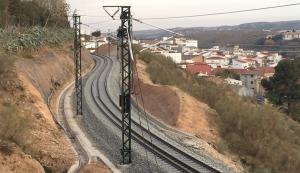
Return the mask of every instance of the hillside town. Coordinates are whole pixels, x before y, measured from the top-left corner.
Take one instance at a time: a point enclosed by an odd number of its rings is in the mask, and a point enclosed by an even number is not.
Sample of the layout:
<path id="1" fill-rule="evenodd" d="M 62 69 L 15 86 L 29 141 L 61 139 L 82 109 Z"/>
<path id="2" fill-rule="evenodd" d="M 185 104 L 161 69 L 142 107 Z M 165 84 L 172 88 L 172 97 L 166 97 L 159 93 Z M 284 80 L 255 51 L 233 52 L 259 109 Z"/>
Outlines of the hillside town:
<path id="1" fill-rule="evenodd" d="M 237 92 L 242 96 L 246 96 L 259 98 L 263 98 L 265 90 L 261 85 L 261 80 L 273 76 L 275 72 L 275 68 L 280 61 L 285 59 L 287 59 L 277 52 L 246 50 L 241 48 L 237 45 L 232 47 L 222 47 L 217 45 L 207 49 L 198 49 L 198 40 L 189 39 L 182 37 L 162 37 L 162 40 L 132 40 L 133 44 L 139 44 L 144 50 L 148 50 L 156 54 L 160 54 L 170 58 L 181 68 L 194 75 L 201 77 L 211 77 L 218 76 L 219 73 L 225 70 L 229 71 L 238 75 L 239 77 L 235 79 L 227 77 L 224 81 L 226 84 L 235 86 L 238 88 Z M 82 35 L 83 45 L 93 53 L 97 47 L 108 43 L 107 37 L 95 37 L 87 35 Z M 282 31 L 282 35 L 283 39 L 293 40 L 298 38 L 300 32 L 293 30 L 291 31 Z"/>
<path id="2" fill-rule="evenodd" d="M 198 40 L 187 39 L 182 37 L 176 38 L 170 38 L 164 37 L 160 40 L 154 41 L 143 40 L 137 41 L 144 49 L 149 49 L 151 52 L 169 57 L 180 67 L 192 74 L 202 77 L 208 77 L 215 76 L 223 70 L 228 70 L 239 75 L 239 79 L 228 78 L 224 80 L 225 84 L 238 86 L 239 90 L 238 91 L 240 95 L 261 98 L 264 94 L 264 90 L 261 84 L 261 79 L 268 78 L 274 75 L 275 71 L 274 67 L 276 67 L 279 62 L 286 58 L 279 54 L 280 53 L 263 51 L 257 52 L 253 50 L 244 50 L 237 45 L 233 47 L 226 47 L 214 46 L 208 49 L 198 49 Z"/>

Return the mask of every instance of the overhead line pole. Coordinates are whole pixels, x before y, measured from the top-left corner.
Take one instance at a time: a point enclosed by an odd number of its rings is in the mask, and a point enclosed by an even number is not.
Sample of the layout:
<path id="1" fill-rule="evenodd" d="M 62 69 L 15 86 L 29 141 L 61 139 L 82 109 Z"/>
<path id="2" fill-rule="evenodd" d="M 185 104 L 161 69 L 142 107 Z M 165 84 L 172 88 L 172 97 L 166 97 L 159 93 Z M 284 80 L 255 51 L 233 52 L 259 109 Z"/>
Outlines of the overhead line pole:
<path id="1" fill-rule="evenodd" d="M 83 114 L 82 107 L 82 87 L 81 68 L 81 29 L 80 24 L 81 26 L 80 17 L 80 16 L 74 13 L 73 17 L 74 35 L 74 56 L 75 74 L 75 86 L 76 104 L 76 111 L 77 115 L 81 115 Z"/>
<path id="2" fill-rule="evenodd" d="M 132 27 L 131 6 L 103 6 L 104 10 L 114 19 L 114 17 L 120 9 L 121 14 L 120 17 L 121 21 L 121 25 L 117 32 L 117 36 L 120 42 L 120 48 L 119 46 L 120 51 L 121 65 L 121 92 L 119 100 L 122 116 L 122 147 L 121 151 L 122 159 L 122 164 L 126 165 L 132 163 L 132 156 L 131 151 L 132 153 L 131 140 L 131 103 L 132 69 L 132 60 L 131 47 Z M 108 13 L 105 8 L 118 8 L 118 10 L 112 15 Z"/>
<path id="3" fill-rule="evenodd" d="M 132 162 L 131 153 L 131 92 L 132 74 L 131 69 L 132 71 L 132 64 L 130 50 L 130 38 L 132 35 L 132 26 L 130 6 L 121 6 L 121 17 L 120 15 L 121 22 L 121 26 L 118 31 L 118 36 L 121 40 L 121 46 L 120 44 L 121 52 L 122 81 L 120 101 L 122 110 L 122 141 L 123 145 L 121 151 L 123 159 L 123 164 L 129 164 Z"/>

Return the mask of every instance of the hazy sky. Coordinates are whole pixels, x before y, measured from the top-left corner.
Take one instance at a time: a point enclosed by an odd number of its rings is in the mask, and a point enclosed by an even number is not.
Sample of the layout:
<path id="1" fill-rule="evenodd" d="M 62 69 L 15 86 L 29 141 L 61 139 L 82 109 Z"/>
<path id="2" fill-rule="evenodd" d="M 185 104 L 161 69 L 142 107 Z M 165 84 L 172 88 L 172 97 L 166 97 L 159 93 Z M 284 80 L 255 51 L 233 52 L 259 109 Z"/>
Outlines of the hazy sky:
<path id="1" fill-rule="evenodd" d="M 158 17 L 188 15 L 202 14 L 209 13 L 239 10 L 255 8 L 295 3 L 299 3 L 299 0 L 219 0 L 65 0 L 70 4 L 71 10 L 77 9 L 80 15 L 88 15 L 82 17 L 82 22 L 90 25 L 90 28 L 83 26 L 83 30 L 94 30 L 97 28 L 104 32 L 109 29 L 116 30 L 120 22 L 121 21 L 112 21 L 104 11 L 102 7 L 104 5 L 131 5 L 133 14 L 135 18 Z M 214 16 L 201 17 L 185 19 L 159 20 L 150 20 L 145 22 L 165 28 L 182 27 L 207 26 L 233 25 L 252 22 L 273 21 L 296 20 L 300 20 L 300 6 L 293 6 L 295 7 L 290 7 L 260 11 Z M 151 27 L 136 23 L 134 23 L 133 28 L 135 30 L 151 29 Z M 106 16 L 104 17 L 95 17 L 97 16 Z"/>

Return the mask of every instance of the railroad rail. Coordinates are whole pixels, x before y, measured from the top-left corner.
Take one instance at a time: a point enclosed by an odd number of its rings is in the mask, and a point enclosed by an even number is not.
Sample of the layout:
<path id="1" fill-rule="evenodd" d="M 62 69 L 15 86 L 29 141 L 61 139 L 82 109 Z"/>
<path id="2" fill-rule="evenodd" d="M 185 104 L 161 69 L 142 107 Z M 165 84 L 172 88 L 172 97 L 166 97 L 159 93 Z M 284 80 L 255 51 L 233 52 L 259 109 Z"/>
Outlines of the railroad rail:
<path id="1" fill-rule="evenodd" d="M 181 172 L 190 173 L 220 173 L 222 172 L 204 163 L 200 160 L 192 156 L 178 148 L 161 137 L 153 133 L 148 131 L 145 127 L 132 119 L 132 134 L 133 140 L 164 161 Z M 91 93 L 93 100 L 96 104 L 99 109 L 117 128 L 121 129 L 121 116 L 120 109 L 111 97 L 108 91 L 108 85 L 107 83 L 109 75 L 112 69 L 113 62 L 111 58 L 106 56 L 99 57 L 95 57 L 96 64 L 97 64 L 94 70 L 99 72 L 99 75 L 93 79 L 91 87 Z M 142 131 L 145 135 L 141 135 Z M 105 92 L 100 92 L 100 90 Z M 149 139 L 152 138 L 152 141 Z"/>

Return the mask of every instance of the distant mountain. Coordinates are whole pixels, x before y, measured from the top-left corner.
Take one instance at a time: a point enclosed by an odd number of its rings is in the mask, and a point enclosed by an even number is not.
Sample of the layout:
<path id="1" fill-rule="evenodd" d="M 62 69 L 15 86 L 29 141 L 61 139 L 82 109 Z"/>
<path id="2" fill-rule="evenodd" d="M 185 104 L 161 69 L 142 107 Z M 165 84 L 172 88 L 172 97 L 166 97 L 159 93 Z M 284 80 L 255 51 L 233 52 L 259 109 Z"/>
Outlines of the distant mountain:
<path id="1" fill-rule="evenodd" d="M 194 36 L 198 33 L 207 32 L 207 31 L 211 32 L 215 31 L 218 32 L 222 31 L 230 33 L 230 30 L 232 33 L 241 31 L 244 32 L 261 32 L 262 34 L 266 34 L 268 30 L 269 31 L 274 32 L 282 30 L 291 30 L 293 29 L 300 30 L 300 20 L 294 20 L 296 21 L 291 21 L 269 22 L 264 22 L 248 23 L 232 26 L 207 27 L 203 27 L 181 28 L 175 28 L 171 29 L 171 30 L 182 33 L 188 36 Z M 134 33 L 134 37 L 140 39 L 154 39 L 159 38 L 163 36 L 170 35 L 170 34 L 164 31 L 158 30 L 146 30 L 142 31 L 135 31 Z"/>
<path id="2" fill-rule="evenodd" d="M 295 21 L 268 22 L 247 23 L 233 26 L 206 27 L 179 28 L 170 29 L 173 31 L 184 34 L 186 37 L 196 39 L 198 40 L 198 47 L 207 48 L 216 45 L 231 45 L 238 44 L 242 47 L 248 48 L 246 47 L 257 48 L 255 47 L 265 48 L 258 45 L 260 40 L 264 38 L 270 34 L 279 34 L 278 31 L 295 29 L 296 30 L 300 30 L 300 19 Z M 170 33 L 160 30 L 145 30 L 143 31 L 134 31 L 133 35 L 135 39 L 159 39 L 164 36 L 169 36 Z"/>

